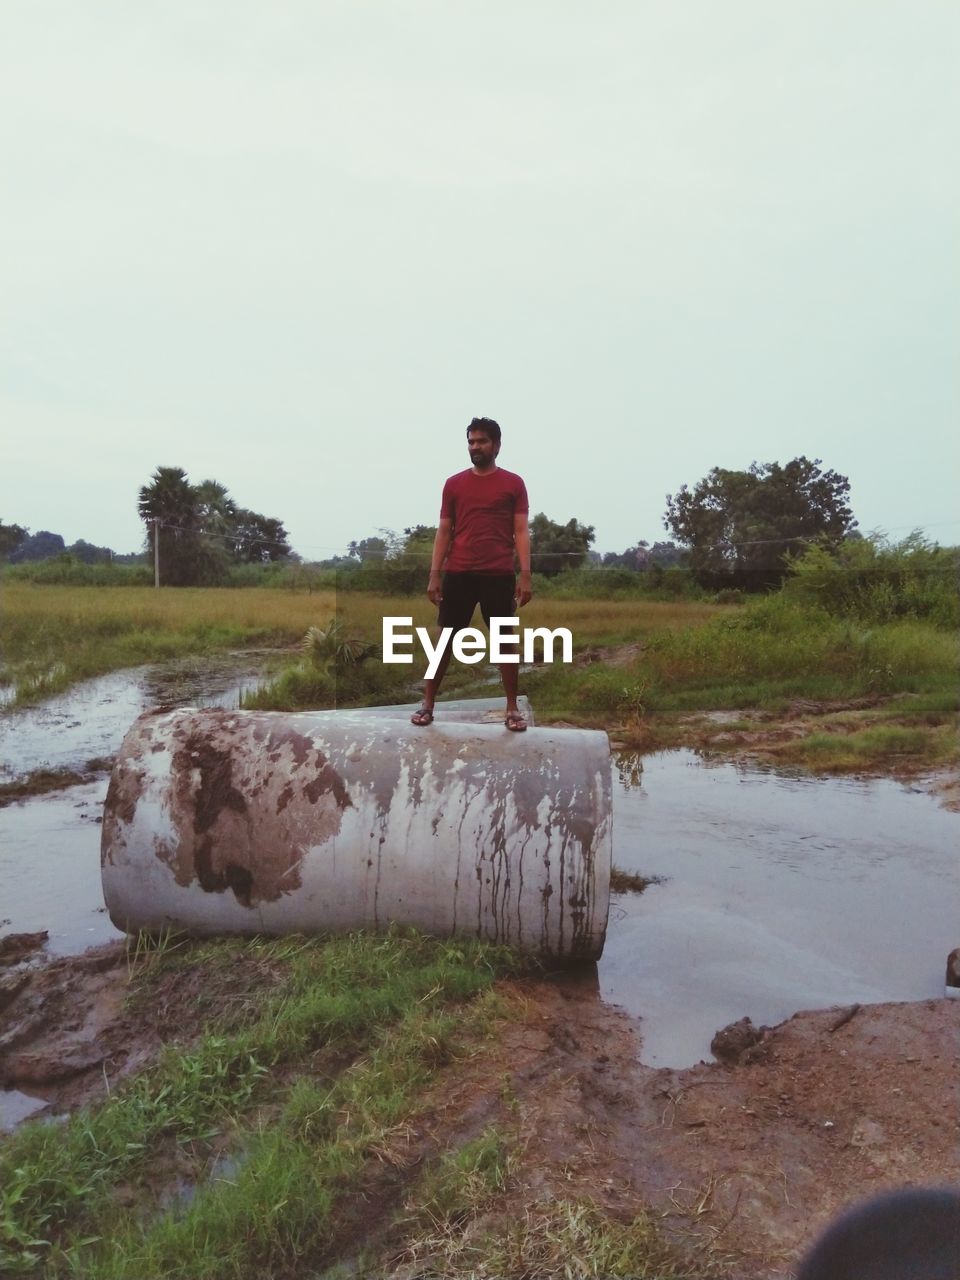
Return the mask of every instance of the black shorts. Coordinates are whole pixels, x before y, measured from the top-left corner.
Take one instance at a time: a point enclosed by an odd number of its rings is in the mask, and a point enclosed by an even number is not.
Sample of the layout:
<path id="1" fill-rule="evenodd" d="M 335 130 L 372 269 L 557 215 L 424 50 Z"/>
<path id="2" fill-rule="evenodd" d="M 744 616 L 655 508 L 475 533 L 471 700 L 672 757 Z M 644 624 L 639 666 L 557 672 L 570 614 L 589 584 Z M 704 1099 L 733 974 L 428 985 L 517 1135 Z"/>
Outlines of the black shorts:
<path id="1" fill-rule="evenodd" d="M 459 631 L 470 626 L 476 606 L 479 603 L 484 623 L 489 627 L 490 617 L 516 617 L 516 580 L 514 574 L 493 574 L 454 571 L 444 573 L 442 581 L 442 598 L 438 612 L 438 625 Z"/>

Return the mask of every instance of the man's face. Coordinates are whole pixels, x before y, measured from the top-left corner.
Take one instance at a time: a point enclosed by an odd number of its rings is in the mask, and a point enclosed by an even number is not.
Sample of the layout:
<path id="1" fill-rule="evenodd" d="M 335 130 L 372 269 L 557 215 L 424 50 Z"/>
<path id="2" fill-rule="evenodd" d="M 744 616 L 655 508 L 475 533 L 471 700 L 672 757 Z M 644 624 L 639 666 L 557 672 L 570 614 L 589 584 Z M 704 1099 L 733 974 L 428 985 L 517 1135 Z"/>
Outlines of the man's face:
<path id="1" fill-rule="evenodd" d="M 499 451 L 499 444 L 495 444 L 484 431 L 469 431 L 467 439 L 469 452 L 472 464 L 479 470 L 488 469 L 493 463 Z"/>

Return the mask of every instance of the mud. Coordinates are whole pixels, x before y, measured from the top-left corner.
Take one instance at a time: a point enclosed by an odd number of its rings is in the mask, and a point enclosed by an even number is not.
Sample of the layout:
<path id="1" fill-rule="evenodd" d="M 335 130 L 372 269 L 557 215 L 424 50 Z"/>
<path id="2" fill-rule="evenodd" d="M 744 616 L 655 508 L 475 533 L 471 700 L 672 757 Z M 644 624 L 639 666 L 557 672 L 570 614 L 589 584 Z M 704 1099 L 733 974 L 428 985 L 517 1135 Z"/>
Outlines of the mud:
<path id="1" fill-rule="evenodd" d="M 703 1063 L 684 1070 L 658 1069 L 641 1064 L 642 1026 L 600 1000 L 595 966 L 571 974 L 503 983 L 500 990 L 509 1012 L 494 1034 L 448 1066 L 425 1101 L 420 1122 L 403 1126 L 373 1172 L 357 1220 L 358 1239 L 388 1238 L 403 1180 L 412 1181 L 431 1150 L 468 1140 L 492 1123 L 516 1146 L 511 1192 L 501 1209 L 517 1221 L 555 1198 L 588 1197 L 625 1221 L 650 1205 L 684 1249 L 708 1262 L 726 1261 L 737 1280 L 783 1280 L 801 1251 L 842 1206 L 886 1188 L 904 1184 L 943 1184 L 957 1179 L 960 1003 L 946 1000 L 879 1004 L 800 1013 L 774 1028 L 757 1029 L 733 1065 Z M 272 974 L 237 951 L 234 963 L 216 969 L 182 966 L 165 973 L 147 1001 L 130 999 L 131 976 L 125 947 L 115 944 L 25 970 L 8 1012 L 0 1045 L 0 1074 L 8 1114 L 38 1106 L 50 1117 L 104 1098 L 124 1076 L 144 1065 L 169 1041 L 189 1042 L 209 1018 L 242 1001 L 252 1009 Z"/>
<path id="2" fill-rule="evenodd" d="M 129 951 L 126 942 L 109 942 L 79 955 L 28 964 L 9 971 L 0 982 L 12 986 L 0 1032 L 0 1087 L 26 1094 L 41 1102 L 47 1115 L 56 1115 L 107 1097 L 116 1083 L 151 1060 L 169 1041 L 187 1042 L 201 1033 L 210 1018 L 239 1003 L 255 1007 L 258 992 L 271 981 L 270 971 L 239 948 L 228 967 L 188 966 L 166 972 L 147 1003 L 136 996 L 136 974 L 145 962 Z M 0 1093 L 0 1115 L 7 1111 Z"/>

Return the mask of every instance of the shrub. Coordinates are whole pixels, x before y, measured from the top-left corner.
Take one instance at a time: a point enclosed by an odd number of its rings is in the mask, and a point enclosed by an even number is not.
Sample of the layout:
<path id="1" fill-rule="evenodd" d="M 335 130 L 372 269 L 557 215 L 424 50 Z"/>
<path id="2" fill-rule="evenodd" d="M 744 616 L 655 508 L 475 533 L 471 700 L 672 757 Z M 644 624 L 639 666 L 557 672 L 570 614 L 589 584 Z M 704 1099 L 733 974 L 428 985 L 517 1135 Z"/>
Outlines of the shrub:
<path id="1" fill-rule="evenodd" d="M 939 627 L 954 628 L 960 625 L 960 593 L 958 589 L 957 551 L 929 543 L 916 531 L 899 543 L 891 544 L 879 539 L 856 539 L 843 542 L 834 552 L 815 545 L 791 563 L 790 576 L 782 589 L 785 595 L 796 601 L 816 604 L 833 614 L 878 623 L 908 619 L 925 620 Z"/>
<path id="2" fill-rule="evenodd" d="M 153 567 L 145 563 L 133 564 L 87 563 L 68 553 L 50 559 L 23 563 L 6 567 L 3 574 L 5 580 L 11 582 L 24 582 L 36 585 L 94 586 L 144 586 L 153 584 Z"/>

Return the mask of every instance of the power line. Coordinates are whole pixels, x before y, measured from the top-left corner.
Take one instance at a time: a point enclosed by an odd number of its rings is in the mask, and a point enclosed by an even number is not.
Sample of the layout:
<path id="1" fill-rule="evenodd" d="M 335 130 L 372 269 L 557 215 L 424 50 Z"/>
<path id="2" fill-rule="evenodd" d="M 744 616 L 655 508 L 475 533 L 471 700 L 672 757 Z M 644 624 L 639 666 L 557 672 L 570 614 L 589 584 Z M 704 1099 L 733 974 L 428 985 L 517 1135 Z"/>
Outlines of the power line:
<path id="1" fill-rule="evenodd" d="M 294 550 L 286 540 L 245 537 L 241 534 L 221 534 L 151 518 L 154 527 L 231 546 L 252 547 L 256 546 L 281 548 L 288 553 Z M 800 543 L 815 544 L 822 542 L 823 534 L 793 535 L 762 539 L 726 540 L 693 548 L 680 544 L 673 544 L 681 554 L 689 554 L 690 550 L 705 551 L 735 551 L 745 548 Z M 359 558 L 347 547 L 324 544 L 300 544 L 304 551 L 333 551 L 338 558 Z M 597 554 L 593 552 L 548 550 L 533 553 L 534 557 L 569 558 L 581 559 L 584 555 Z M 402 551 L 405 560 L 429 560 L 433 557 L 431 552 Z M 390 559 L 390 550 L 386 549 L 380 562 Z M 960 521 L 946 521 L 939 524 L 960 524 Z M 913 525 L 902 525 L 895 528 L 917 528 Z M 595 566 L 606 569 L 626 566 Z M 608 552 L 604 554 L 627 554 Z M 647 548 L 639 548 L 646 553 Z"/>

